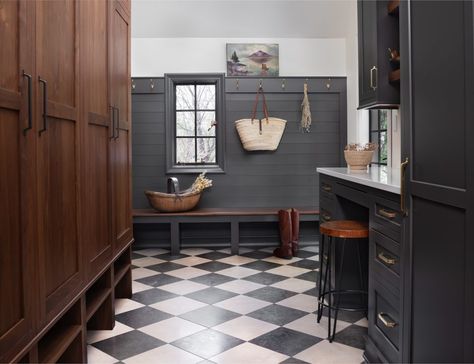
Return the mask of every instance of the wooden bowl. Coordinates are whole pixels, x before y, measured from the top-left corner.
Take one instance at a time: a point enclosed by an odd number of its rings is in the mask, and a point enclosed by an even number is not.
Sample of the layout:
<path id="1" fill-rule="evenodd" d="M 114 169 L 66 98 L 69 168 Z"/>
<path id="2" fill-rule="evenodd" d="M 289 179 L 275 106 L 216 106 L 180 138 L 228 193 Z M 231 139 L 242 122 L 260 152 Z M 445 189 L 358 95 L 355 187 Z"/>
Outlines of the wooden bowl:
<path id="1" fill-rule="evenodd" d="M 371 163 L 373 156 L 374 151 L 354 151 L 344 150 L 344 154 L 346 162 L 351 171 L 363 171 L 367 170 L 367 166 Z"/>
<path id="2" fill-rule="evenodd" d="M 160 212 L 171 212 L 169 213 L 178 212 L 189 211 L 196 207 L 199 201 L 201 196 L 201 192 L 194 192 L 182 194 L 171 194 L 152 191 L 145 191 L 145 195 L 146 195 L 149 201 L 151 206 L 155 209 Z"/>

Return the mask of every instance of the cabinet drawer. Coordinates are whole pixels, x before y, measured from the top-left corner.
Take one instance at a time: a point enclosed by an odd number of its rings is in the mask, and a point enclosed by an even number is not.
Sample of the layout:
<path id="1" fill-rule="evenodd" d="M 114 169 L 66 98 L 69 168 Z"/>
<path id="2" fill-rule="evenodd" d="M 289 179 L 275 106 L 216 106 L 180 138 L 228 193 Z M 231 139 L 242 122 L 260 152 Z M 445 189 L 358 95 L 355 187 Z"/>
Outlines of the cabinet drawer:
<path id="1" fill-rule="evenodd" d="M 320 197 L 320 204 L 319 206 L 320 210 L 322 209 L 331 214 L 334 214 L 335 209 L 335 205 L 336 203 L 334 199 L 331 199 L 321 194 Z"/>
<path id="2" fill-rule="evenodd" d="M 322 176 L 321 175 L 320 184 L 320 196 L 323 197 L 323 196 L 327 198 L 332 199 L 334 198 L 334 183 L 333 181 Z"/>
<path id="3" fill-rule="evenodd" d="M 388 236 L 398 242 L 400 241 L 401 227 L 402 219 L 403 219 L 399 203 L 391 200 L 384 199 L 380 197 L 375 197 L 373 203 L 371 223 L 372 227 Z"/>
<path id="4" fill-rule="evenodd" d="M 400 302 L 399 298 L 391 293 L 381 284 L 375 280 L 371 280 L 369 291 L 369 325 L 368 334 L 377 347 L 390 362 L 400 362 L 399 354 L 401 325 L 399 311 Z"/>
<path id="5" fill-rule="evenodd" d="M 369 207 L 369 201 L 367 192 L 357 189 L 341 183 L 337 183 L 335 186 L 335 191 L 336 195 L 343 197 L 349 200 L 362 206 Z"/>
<path id="6" fill-rule="evenodd" d="M 391 290 L 398 296 L 400 291 L 400 245 L 396 242 L 388 237 L 372 229 L 370 231 L 370 273 L 380 282 L 390 286 Z"/>
<path id="7" fill-rule="evenodd" d="M 332 213 L 330 211 L 323 209 L 325 208 L 320 208 L 320 221 L 323 222 L 327 222 L 332 220 Z"/>

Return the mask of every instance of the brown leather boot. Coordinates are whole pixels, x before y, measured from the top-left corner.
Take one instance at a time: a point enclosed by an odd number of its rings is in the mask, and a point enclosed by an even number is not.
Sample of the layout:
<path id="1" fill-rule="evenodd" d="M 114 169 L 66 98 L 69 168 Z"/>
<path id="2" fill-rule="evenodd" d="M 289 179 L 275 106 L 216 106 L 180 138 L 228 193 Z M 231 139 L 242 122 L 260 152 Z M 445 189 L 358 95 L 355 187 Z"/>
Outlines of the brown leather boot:
<path id="1" fill-rule="evenodd" d="M 299 216 L 299 211 L 293 208 L 291 210 L 292 238 L 291 236 L 292 256 L 297 256 L 298 249 L 299 245 L 298 240 L 299 242 L 299 225 L 300 221 Z"/>
<path id="2" fill-rule="evenodd" d="M 292 259 L 292 249 L 291 245 L 292 231 L 291 214 L 290 210 L 279 210 L 278 214 L 279 218 L 279 227 L 281 244 L 280 247 L 274 250 L 274 256 L 285 259 Z"/>

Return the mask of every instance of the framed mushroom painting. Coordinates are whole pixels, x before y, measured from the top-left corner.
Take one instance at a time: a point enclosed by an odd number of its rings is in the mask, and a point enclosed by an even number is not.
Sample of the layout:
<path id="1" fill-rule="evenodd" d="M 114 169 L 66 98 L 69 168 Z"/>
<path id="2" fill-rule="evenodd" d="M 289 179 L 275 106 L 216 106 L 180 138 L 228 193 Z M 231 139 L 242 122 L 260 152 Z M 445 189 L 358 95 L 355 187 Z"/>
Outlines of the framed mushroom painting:
<path id="1" fill-rule="evenodd" d="M 256 44 L 234 43 L 229 43 L 226 45 L 227 63 L 227 76 L 240 76 L 276 77 L 279 76 L 279 44 Z"/>

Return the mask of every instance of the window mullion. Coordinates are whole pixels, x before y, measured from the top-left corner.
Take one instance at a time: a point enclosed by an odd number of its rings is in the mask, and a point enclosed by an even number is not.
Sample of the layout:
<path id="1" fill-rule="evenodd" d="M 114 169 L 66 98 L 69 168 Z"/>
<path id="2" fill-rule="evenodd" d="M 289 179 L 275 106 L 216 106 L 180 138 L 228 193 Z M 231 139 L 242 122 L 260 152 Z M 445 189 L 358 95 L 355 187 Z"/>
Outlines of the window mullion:
<path id="1" fill-rule="evenodd" d="M 194 86 L 194 112 L 195 116 L 194 120 L 195 128 L 195 144 L 194 142 L 195 150 L 195 161 L 196 165 L 198 163 L 197 154 L 197 83 L 195 83 Z"/>

